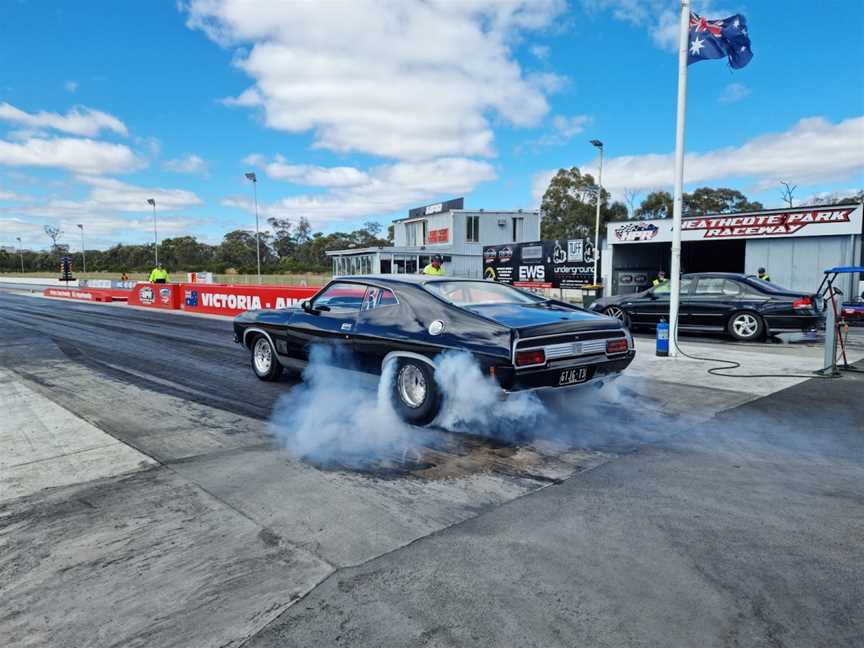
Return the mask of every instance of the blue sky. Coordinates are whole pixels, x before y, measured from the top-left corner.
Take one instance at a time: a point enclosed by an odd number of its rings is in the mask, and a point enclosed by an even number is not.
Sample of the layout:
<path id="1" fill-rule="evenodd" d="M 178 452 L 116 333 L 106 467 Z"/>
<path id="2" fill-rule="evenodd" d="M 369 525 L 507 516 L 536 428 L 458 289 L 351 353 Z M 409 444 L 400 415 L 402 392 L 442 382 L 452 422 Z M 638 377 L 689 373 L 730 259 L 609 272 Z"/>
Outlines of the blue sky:
<path id="1" fill-rule="evenodd" d="M 253 227 L 252 193 L 243 171 L 256 171 L 262 216 L 308 218 L 323 231 L 352 228 L 369 219 L 386 223 L 412 206 L 465 194 L 467 208 L 535 208 L 551 173 L 564 165 L 596 170 L 596 154 L 587 141 L 597 137 L 605 142 L 604 184 L 619 198 L 671 185 L 677 72 L 674 48 L 677 3 L 673 0 L 447 0 L 290 3 L 237 0 L 192 0 L 188 2 L 107 3 L 4 2 L 0 38 L 0 245 L 12 245 L 19 235 L 27 246 L 45 247 L 44 223 L 60 225 L 74 250 L 80 244 L 75 224 L 84 223 L 89 247 L 148 241 L 153 232 L 147 197 L 156 197 L 161 236 L 191 234 L 214 243 L 229 229 Z M 688 186 L 734 186 L 769 205 L 780 204 L 779 179 L 798 184 L 797 199 L 864 187 L 864 6 L 844 1 L 768 3 L 694 2 L 694 9 L 712 19 L 742 12 L 749 23 L 755 59 L 746 68 L 733 72 L 723 60 L 690 66 L 687 122 Z"/>

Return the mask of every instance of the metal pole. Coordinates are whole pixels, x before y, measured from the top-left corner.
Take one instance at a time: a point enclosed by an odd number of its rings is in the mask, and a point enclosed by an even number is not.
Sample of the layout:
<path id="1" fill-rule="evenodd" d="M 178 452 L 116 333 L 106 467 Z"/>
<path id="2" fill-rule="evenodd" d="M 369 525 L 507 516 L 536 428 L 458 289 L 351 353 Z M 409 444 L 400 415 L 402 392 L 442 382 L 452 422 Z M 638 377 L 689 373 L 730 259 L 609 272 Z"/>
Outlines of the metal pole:
<path id="1" fill-rule="evenodd" d="M 23 252 L 22 240 L 20 237 L 16 237 L 19 244 L 19 255 L 21 267 L 21 271 L 22 275 L 24 273 L 24 269 Z"/>
<path id="2" fill-rule="evenodd" d="M 600 212 L 602 192 L 602 177 L 603 155 L 603 148 L 602 144 L 599 148 L 600 153 L 598 179 L 598 189 L 596 205 L 595 230 L 594 264 L 593 271 L 593 284 L 596 286 L 598 282 L 598 263 L 600 250 L 599 249 Z"/>
<path id="3" fill-rule="evenodd" d="M 85 248 L 84 229 L 83 225 L 77 225 L 81 231 L 82 249 L 82 256 L 83 272 L 85 273 L 87 272 L 86 267 L 86 253 Z"/>
<path id="4" fill-rule="evenodd" d="M 257 179 L 253 181 L 253 188 L 256 223 L 256 244 L 257 266 L 257 276 L 258 284 L 261 285 L 261 271 L 260 248 L 259 218 L 257 200 Z"/>
<path id="5" fill-rule="evenodd" d="M 673 235 L 671 250 L 670 277 L 669 349 L 669 357 L 678 356 L 677 343 L 680 284 L 681 230 L 682 223 L 685 132 L 688 45 L 690 9 L 688 0 L 681 0 L 681 9 L 679 31 L 679 54 L 676 138 L 674 178 L 673 213 L 672 231 Z"/>
<path id="6" fill-rule="evenodd" d="M 156 206 L 156 201 L 152 200 L 151 204 L 153 208 L 154 234 L 155 265 L 158 266 L 159 265 L 158 252 L 158 238 L 157 229 Z"/>

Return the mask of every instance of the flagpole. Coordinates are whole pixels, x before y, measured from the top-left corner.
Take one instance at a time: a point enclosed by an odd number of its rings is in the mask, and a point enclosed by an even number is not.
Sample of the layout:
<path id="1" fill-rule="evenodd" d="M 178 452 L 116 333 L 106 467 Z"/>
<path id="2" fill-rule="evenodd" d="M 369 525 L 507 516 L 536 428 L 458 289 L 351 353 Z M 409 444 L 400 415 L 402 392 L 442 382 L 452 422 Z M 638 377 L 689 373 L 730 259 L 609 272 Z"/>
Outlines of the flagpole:
<path id="1" fill-rule="evenodd" d="M 679 49 L 677 113 L 673 203 L 672 241 L 670 271 L 669 356 L 678 356 L 677 342 L 680 289 L 681 228 L 682 222 L 685 125 L 687 80 L 687 69 L 690 13 L 689 0 L 681 0 L 681 10 L 679 32 Z"/>

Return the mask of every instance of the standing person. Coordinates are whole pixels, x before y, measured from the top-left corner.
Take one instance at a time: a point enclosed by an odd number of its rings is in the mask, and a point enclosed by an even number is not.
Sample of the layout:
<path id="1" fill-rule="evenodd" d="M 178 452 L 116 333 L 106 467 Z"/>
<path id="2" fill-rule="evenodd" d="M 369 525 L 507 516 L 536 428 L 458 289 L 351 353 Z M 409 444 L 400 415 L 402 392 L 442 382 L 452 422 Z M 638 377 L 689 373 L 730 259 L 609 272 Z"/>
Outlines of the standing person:
<path id="1" fill-rule="evenodd" d="M 153 270 L 150 275 L 149 279 L 150 283 L 167 283 L 169 280 L 169 275 L 160 262 Z"/>
<path id="2" fill-rule="evenodd" d="M 439 255 L 433 255 L 430 263 L 423 270 L 423 274 L 428 275 L 435 275 L 440 276 L 445 274 L 443 266 L 443 258 Z"/>
<path id="3" fill-rule="evenodd" d="M 764 267 L 760 267 L 757 271 L 757 278 L 758 278 L 764 281 L 769 282 L 771 281 L 770 277 L 767 273 L 766 269 Z"/>
<path id="4" fill-rule="evenodd" d="M 665 271 L 661 270 L 658 273 L 657 277 L 653 280 L 652 284 L 655 288 L 663 284 L 667 283 L 668 279 L 667 279 Z"/>
<path id="5" fill-rule="evenodd" d="M 121 274 L 121 281 L 127 282 L 129 279 L 128 275 L 126 271 L 123 271 Z"/>

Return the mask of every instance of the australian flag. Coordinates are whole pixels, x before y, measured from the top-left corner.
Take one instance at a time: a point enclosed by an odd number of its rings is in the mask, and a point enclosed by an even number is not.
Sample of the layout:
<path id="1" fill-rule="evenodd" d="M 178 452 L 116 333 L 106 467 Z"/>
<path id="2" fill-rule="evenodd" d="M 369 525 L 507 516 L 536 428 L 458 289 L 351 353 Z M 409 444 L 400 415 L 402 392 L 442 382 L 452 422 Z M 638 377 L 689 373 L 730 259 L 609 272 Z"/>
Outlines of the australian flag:
<path id="1" fill-rule="evenodd" d="M 710 21 L 691 12 L 689 26 L 688 65 L 703 60 L 727 57 L 731 67 L 737 69 L 742 68 L 749 63 L 753 56 L 750 45 L 750 41 L 745 18 L 739 14 L 722 20 Z"/>

